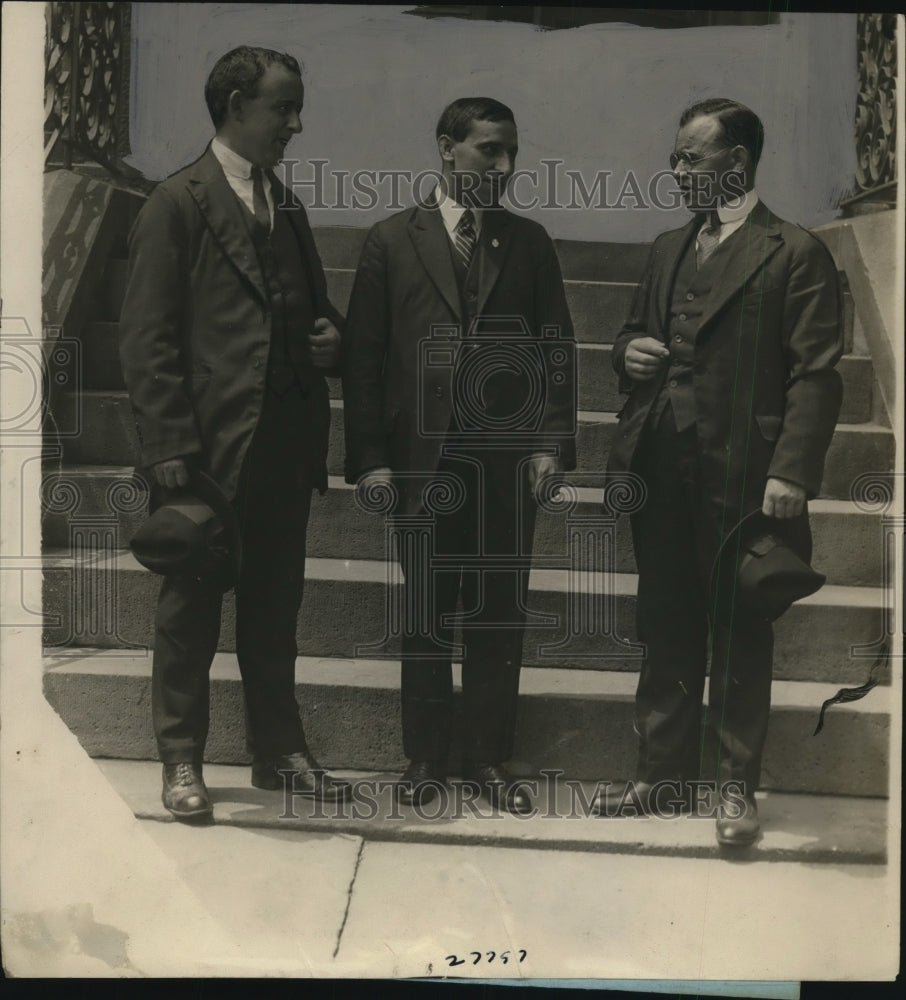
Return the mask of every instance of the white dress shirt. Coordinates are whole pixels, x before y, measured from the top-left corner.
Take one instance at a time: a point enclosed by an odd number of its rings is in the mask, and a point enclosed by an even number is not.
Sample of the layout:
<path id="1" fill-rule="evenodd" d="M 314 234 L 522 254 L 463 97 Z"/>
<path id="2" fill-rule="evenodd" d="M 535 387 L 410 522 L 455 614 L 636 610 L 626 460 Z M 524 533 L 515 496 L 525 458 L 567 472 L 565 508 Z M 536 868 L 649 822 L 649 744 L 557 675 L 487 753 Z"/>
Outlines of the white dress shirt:
<path id="1" fill-rule="evenodd" d="M 758 195 L 754 188 L 737 198 L 731 199 L 717 207 L 717 213 L 720 224 L 718 239 L 718 247 L 722 243 L 740 228 L 759 201 Z M 698 237 L 695 242 L 698 249 L 699 242 Z"/>
<path id="2" fill-rule="evenodd" d="M 253 164 L 226 145 L 220 138 L 215 136 L 211 143 L 212 152 L 222 167 L 229 185 L 253 216 L 255 215 L 253 188 L 253 181 L 251 175 Z M 272 228 L 274 217 L 274 200 L 270 182 L 265 173 L 263 186 Z"/>
<path id="3" fill-rule="evenodd" d="M 455 231 L 466 208 L 455 201 L 444 192 L 442 185 L 438 184 L 435 190 L 435 197 L 448 235 L 455 246 Z M 476 238 L 480 237 L 481 227 L 482 209 L 471 208 L 474 218 L 473 227 L 476 234 Z"/>

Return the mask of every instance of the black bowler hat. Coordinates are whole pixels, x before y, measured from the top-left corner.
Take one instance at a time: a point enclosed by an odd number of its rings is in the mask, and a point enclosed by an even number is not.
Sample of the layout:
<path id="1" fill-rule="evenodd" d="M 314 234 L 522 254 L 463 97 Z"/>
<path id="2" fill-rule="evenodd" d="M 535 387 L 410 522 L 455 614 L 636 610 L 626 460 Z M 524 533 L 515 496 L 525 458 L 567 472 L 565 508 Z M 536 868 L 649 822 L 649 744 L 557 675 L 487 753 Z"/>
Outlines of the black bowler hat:
<path id="1" fill-rule="evenodd" d="M 810 557 L 810 537 L 807 531 L 803 532 L 801 519 L 780 519 L 768 517 L 760 509 L 752 512 L 741 520 L 724 540 L 713 566 L 711 576 L 711 592 L 712 604 L 718 616 L 727 619 L 733 609 L 763 620 L 774 621 L 787 611 L 793 602 L 816 592 L 826 582 L 826 577 L 812 569 L 808 561 Z M 718 572 L 721 562 L 736 568 L 733 587 L 725 585 L 727 574 Z"/>
<path id="2" fill-rule="evenodd" d="M 236 583 L 241 553 L 241 542 L 238 521 L 231 503 L 214 480 L 204 472 L 194 471 L 185 489 L 167 491 L 167 500 L 158 506 L 129 543 L 136 560 L 155 573 L 211 579 L 217 581 L 226 591 Z"/>

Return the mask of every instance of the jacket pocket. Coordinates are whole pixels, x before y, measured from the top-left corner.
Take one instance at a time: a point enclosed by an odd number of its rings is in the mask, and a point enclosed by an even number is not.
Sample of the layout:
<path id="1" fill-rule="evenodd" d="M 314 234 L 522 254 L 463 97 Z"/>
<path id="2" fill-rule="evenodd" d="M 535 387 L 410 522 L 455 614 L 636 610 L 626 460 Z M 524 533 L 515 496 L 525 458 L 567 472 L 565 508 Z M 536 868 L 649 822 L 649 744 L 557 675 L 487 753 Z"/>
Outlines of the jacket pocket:
<path id="1" fill-rule="evenodd" d="M 779 436 L 783 421 L 781 417 L 773 415 L 756 415 L 755 418 L 762 436 L 767 440 L 775 443 Z"/>

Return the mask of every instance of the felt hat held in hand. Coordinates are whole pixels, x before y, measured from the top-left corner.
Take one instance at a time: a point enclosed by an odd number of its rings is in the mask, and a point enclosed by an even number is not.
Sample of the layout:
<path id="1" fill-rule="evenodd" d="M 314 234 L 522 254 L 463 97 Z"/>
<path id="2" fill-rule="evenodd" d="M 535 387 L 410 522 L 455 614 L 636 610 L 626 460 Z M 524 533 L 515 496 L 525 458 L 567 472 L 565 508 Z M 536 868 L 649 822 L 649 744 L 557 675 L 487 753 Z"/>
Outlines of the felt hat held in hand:
<path id="1" fill-rule="evenodd" d="M 130 547 L 137 561 L 155 573 L 215 580 L 226 590 L 235 584 L 238 574 L 241 547 L 238 520 L 231 504 L 218 485 L 211 477 L 200 471 L 193 473 L 189 485 L 181 490 L 167 492 L 167 500 L 158 506 L 132 539 Z"/>
<path id="2" fill-rule="evenodd" d="M 768 517 L 756 509 L 740 521 L 725 539 L 712 568 L 711 579 L 711 606 L 720 618 L 727 621 L 735 611 L 767 621 L 775 621 L 796 601 L 814 593 L 825 583 L 826 577 L 812 569 L 808 561 L 811 556 L 810 536 L 801 519 L 778 519 Z M 735 586 L 729 584 L 734 564 L 736 568 Z"/>

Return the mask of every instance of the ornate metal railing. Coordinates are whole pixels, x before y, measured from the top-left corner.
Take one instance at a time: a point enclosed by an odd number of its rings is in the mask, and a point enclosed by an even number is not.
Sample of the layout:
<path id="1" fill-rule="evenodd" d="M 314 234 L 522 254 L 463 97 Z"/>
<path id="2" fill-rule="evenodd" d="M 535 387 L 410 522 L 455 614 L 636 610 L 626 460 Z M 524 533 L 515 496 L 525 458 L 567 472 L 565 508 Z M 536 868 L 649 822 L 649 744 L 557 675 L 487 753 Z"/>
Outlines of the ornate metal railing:
<path id="1" fill-rule="evenodd" d="M 842 205 L 871 200 L 894 201 L 897 180 L 896 145 L 896 74 L 897 62 L 896 15 L 883 13 L 859 13 L 857 22 L 858 82 L 855 134 L 857 153 L 856 190 Z"/>
<path id="2" fill-rule="evenodd" d="M 131 176 L 135 172 L 122 161 L 130 151 L 128 131 L 128 104 L 130 48 L 129 43 L 131 4 L 119 2 L 51 2 L 46 5 L 47 15 L 45 97 L 45 163 L 57 163 L 67 168 L 78 162 L 96 161 L 115 174 Z"/>

